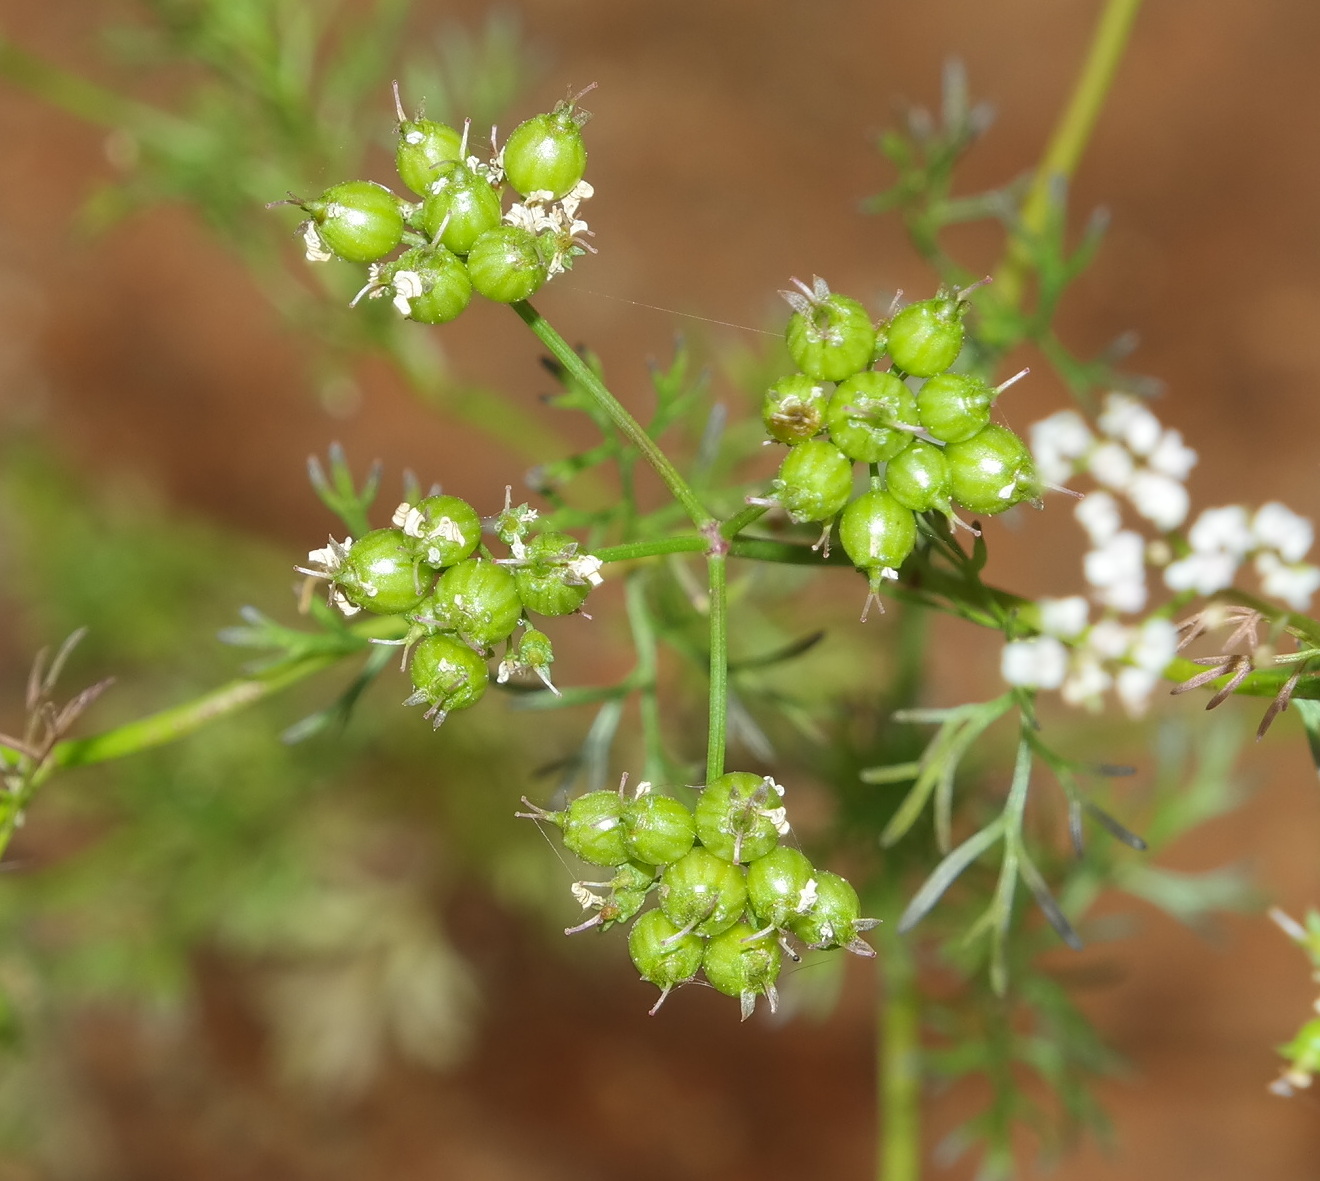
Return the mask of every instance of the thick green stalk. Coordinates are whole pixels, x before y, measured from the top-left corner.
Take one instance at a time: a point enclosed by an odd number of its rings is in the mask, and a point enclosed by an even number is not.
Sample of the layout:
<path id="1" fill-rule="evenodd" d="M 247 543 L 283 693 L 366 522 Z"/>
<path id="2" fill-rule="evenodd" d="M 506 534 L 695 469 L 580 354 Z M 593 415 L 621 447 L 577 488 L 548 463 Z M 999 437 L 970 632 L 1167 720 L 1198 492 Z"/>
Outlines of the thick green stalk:
<path id="1" fill-rule="evenodd" d="M 645 429 L 614 396 L 560 335 L 529 303 L 522 301 L 511 305 L 513 309 L 564 368 L 596 402 L 656 473 L 696 526 L 702 528 L 712 523 L 714 519 L 701 503 L 689 485 Z"/>
<path id="2" fill-rule="evenodd" d="M 726 739 L 728 683 L 727 614 L 727 559 L 724 549 L 713 547 L 708 554 L 710 658 L 709 693 L 709 715 L 706 784 L 723 775 Z"/>
<path id="3" fill-rule="evenodd" d="M 1004 260 L 996 272 L 994 290 L 998 299 L 1013 309 L 1021 308 L 1030 264 L 1030 242 L 1044 231 L 1055 184 L 1072 178 L 1106 99 L 1142 0 L 1107 0 L 1092 39 L 1088 55 L 1074 86 L 1074 90 L 1055 127 L 1023 203 L 1018 230 L 1010 240 Z"/>

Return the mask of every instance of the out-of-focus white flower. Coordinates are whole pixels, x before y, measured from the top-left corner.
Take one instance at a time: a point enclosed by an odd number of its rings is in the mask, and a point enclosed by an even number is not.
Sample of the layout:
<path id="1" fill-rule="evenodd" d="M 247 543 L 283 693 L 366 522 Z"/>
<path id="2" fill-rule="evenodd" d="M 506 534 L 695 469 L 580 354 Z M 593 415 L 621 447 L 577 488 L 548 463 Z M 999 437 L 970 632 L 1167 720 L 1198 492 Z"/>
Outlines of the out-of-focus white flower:
<path id="1" fill-rule="evenodd" d="M 1312 597 L 1320 586 L 1320 569 L 1307 563 L 1285 563 L 1273 551 L 1266 550 L 1257 555 L 1255 562 L 1256 571 L 1260 577 L 1264 593 L 1281 600 L 1294 610 L 1301 612 L 1309 608 Z"/>
<path id="2" fill-rule="evenodd" d="M 1098 590 L 1097 598 L 1102 602 L 1124 612 L 1139 611 L 1145 604 L 1146 596 L 1144 555 L 1145 543 L 1141 535 L 1131 530 L 1121 530 L 1104 543 L 1085 555 L 1083 565 L 1085 580 Z"/>
<path id="3" fill-rule="evenodd" d="M 1118 503 L 1111 493 L 1102 491 L 1090 493 L 1078 502 L 1074 510 L 1075 517 L 1085 530 L 1094 546 L 1101 546 L 1121 530 L 1121 516 Z"/>
<path id="4" fill-rule="evenodd" d="M 1253 548 L 1253 538 L 1246 509 L 1239 505 L 1230 505 L 1203 510 L 1189 531 L 1188 540 L 1194 552 L 1201 553 L 1224 552 L 1240 558 Z"/>
<path id="5" fill-rule="evenodd" d="M 1158 419 L 1143 402 L 1133 396 L 1115 392 L 1107 396 L 1103 409 L 1097 420 L 1097 424 L 1103 433 L 1122 442 L 1135 456 L 1149 456 L 1160 442 L 1163 429 Z"/>
<path id="6" fill-rule="evenodd" d="M 1199 459 L 1197 453 L 1183 443 L 1181 432 L 1171 428 L 1165 431 L 1159 442 L 1147 458 L 1147 463 L 1150 469 L 1184 482 Z"/>
<path id="7" fill-rule="evenodd" d="M 1251 531 L 1259 546 L 1275 550 L 1284 562 L 1299 562 L 1310 549 L 1314 539 L 1314 530 L 1311 522 L 1278 502 L 1268 502 L 1257 510 L 1251 522 Z"/>
<path id="8" fill-rule="evenodd" d="M 1094 443 L 1094 436 L 1082 416 L 1074 410 L 1063 410 L 1034 424 L 1030 429 L 1030 448 L 1040 476 L 1049 483 L 1063 484 L 1074 474 L 1077 462 L 1087 453 Z"/>
<path id="9" fill-rule="evenodd" d="M 1107 442 L 1099 445 L 1088 456 L 1088 469 L 1093 478 L 1101 484 L 1120 492 L 1126 492 L 1134 474 L 1135 468 L 1134 459 L 1129 451 L 1117 442 Z"/>
<path id="10" fill-rule="evenodd" d="M 1045 635 L 1057 637 L 1061 639 L 1073 639 L 1080 635 L 1086 628 L 1089 612 L 1089 604 L 1083 596 L 1071 596 L 1060 599 L 1046 598 L 1038 601 L 1041 619 L 1041 630 Z"/>
<path id="11" fill-rule="evenodd" d="M 1172 477 L 1150 470 L 1141 470 L 1134 475 L 1127 489 L 1136 511 L 1163 531 L 1175 530 L 1185 519 L 1190 505 L 1189 496 L 1183 484 Z"/>
<path id="12" fill-rule="evenodd" d="M 1231 553 L 1219 552 L 1195 553 L 1171 563 L 1164 569 L 1164 582 L 1174 592 L 1193 590 L 1202 595 L 1209 595 L 1232 585 L 1239 563 Z"/>
<path id="13" fill-rule="evenodd" d="M 1001 673 L 1005 681 L 1012 685 L 1031 688 L 1056 689 L 1062 685 L 1068 667 L 1068 651 L 1061 641 L 1051 636 L 1041 636 L 1028 639 L 1011 641 L 1004 646 L 1001 655 Z"/>

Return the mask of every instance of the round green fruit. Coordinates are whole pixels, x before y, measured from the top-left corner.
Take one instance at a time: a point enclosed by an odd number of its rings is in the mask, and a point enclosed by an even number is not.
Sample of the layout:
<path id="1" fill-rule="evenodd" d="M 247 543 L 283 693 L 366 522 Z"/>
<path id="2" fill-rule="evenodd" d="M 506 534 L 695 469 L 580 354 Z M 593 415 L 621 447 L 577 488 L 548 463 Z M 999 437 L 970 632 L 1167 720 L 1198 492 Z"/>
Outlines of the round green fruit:
<path id="1" fill-rule="evenodd" d="M 799 295 L 800 309 L 790 317 L 786 331 L 786 340 L 790 355 L 800 371 L 815 380 L 840 382 L 871 365 L 875 351 L 876 333 L 866 309 L 858 302 L 842 295 L 817 292 L 809 295 Z"/>
<path id="2" fill-rule="evenodd" d="M 739 867 L 716 856 L 705 848 L 695 847 L 682 858 L 668 866 L 661 875 L 658 895 L 660 906 L 666 916 L 681 929 L 703 936 L 711 936 L 727 929 L 740 919 L 746 907 L 747 898 L 743 872 Z"/>
<path id="3" fill-rule="evenodd" d="M 892 373 L 868 371 L 853 376 L 839 385 L 830 400 L 826 419 L 831 441 L 850 459 L 868 463 L 882 462 L 895 456 L 911 443 L 917 416 L 917 401 L 901 380 Z"/>
<path id="4" fill-rule="evenodd" d="M 696 833 L 693 815 L 681 802 L 670 797 L 649 793 L 640 796 L 625 806 L 623 814 L 626 848 L 634 860 L 651 865 L 662 866 L 678 861 L 692 849 Z"/>
<path id="5" fill-rule="evenodd" d="M 964 339 L 962 319 L 966 309 L 966 302 L 956 298 L 939 297 L 910 305 L 896 313 L 886 327 L 888 338 L 888 352 L 897 368 L 912 376 L 927 377 L 944 372 L 953 364 L 961 351 Z"/>
<path id="6" fill-rule="evenodd" d="M 507 638 L 514 630 L 522 614 L 522 605 L 514 577 L 502 566 L 486 558 L 469 558 L 447 569 L 440 577 L 430 598 L 418 614 L 428 616 L 442 630 L 455 632 L 470 644 L 485 649 Z"/>
<path id="7" fill-rule="evenodd" d="M 995 515 L 1025 500 L 1037 500 L 1042 488 L 1030 452 L 1020 438 L 1007 428 L 991 423 L 969 439 L 947 445 L 944 454 L 950 473 L 950 484 L 953 497 L 973 513 L 980 515 Z"/>
<path id="8" fill-rule="evenodd" d="M 587 154 L 581 131 L 583 116 L 573 103 L 565 101 L 558 104 L 552 112 L 537 115 L 516 127 L 506 142 L 503 153 L 503 164 L 507 181 L 524 198 L 534 192 L 549 192 L 554 200 L 562 198 L 582 180 L 585 172 Z"/>
<path id="9" fill-rule="evenodd" d="M 771 489 L 771 496 L 795 522 L 828 521 L 844 507 L 852 490 L 852 462 L 831 443 L 822 439 L 812 439 L 792 447 L 783 461 Z"/>
<path id="10" fill-rule="evenodd" d="M 426 715 L 438 727 L 450 712 L 471 707 L 484 695 L 488 682 L 488 674 L 485 661 L 467 645 L 450 635 L 438 634 L 425 637 L 413 648 L 409 668 L 415 691 L 403 704 L 408 705 L 427 704 Z"/>
<path id="11" fill-rule="evenodd" d="M 442 163 L 437 170 L 421 210 L 421 228 L 428 238 L 434 241 L 439 234 L 439 244 L 459 255 L 467 255 L 481 236 L 499 226 L 503 215 L 499 195 L 487 180 L 461 161 Z"/>
<path id="12" fill-rule="evenodd" d="M 708 981 L 720 992 L 740 999 L 743 1021 L 752 1015 L 758 995 L 766 995 L 773 1013 L 777 1007 L 776 980 L 781 966 L 781 951 L 774 933 L 758 934 L 745 923 L 738 923 L 721 934 L 712 937 L 706 946 L 701 966 Z"/>
<path id="13" fill-rule="evenodd" d="M 298 203 L 311 218 L 305 233 L 310 254 L 314 247 L 314 239 L 327 250 L 347 261 L 359 263 L 376 262 L 399 246 L 404 229 L 404 217 L 399 199 L 383 186 L 367 181 L 349 181 L 330 187 L 316 200 Z"/>
<path id="14" fill-rule="evenodd" d="M 700 968 L 705 947 L 704 941 L 696 934 L 683 932 L 660 910 L 651 910 L 641 915 L 630 930 L 628 941 L 630 956 L 642 979 L 660 988 L 662 995 L 650 1011 L 653 1016 L 672 989 L 693 979 Z"/>
<path id="15" fill-rule="evenodd" d="M 473 244 L 467 259 L 468 270 L 474 289 L 494 302 L 511 303 L 526 300 L 544 284 L 548 275 L 548 268 L 534 235 L 519 226 L 502 225 L 484 232 Z"/>
<path id="16" fill-rule="evenodd" d="M 781 835 L 789 830 L 782 801 L 783 789 L 770 778 L 747 772 L 730 772 L 717 778 L 703 789 L 694 811 L 697 835 L 704 847 L 719 858 L 734 862 L 753 861 L 766 855 L 777 846 Z"/>

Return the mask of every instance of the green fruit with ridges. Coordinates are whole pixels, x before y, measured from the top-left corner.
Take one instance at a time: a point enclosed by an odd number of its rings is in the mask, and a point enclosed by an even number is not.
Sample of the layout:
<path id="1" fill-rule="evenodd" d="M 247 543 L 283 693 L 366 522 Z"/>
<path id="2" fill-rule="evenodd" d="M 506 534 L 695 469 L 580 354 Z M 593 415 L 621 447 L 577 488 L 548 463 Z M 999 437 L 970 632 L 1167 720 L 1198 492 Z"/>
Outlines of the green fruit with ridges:
<path id="1" fill-rule="evenodd" d="M 417 614 L 432 619 L 441 630 L 453 631 L 470 643 L 482 648 L 489 648 L 512 634 L 522 614 L 522 605 L 514 577 L 502 566 L 486 558 L 470 558 L 449 568 L 440 576 L 432 595 Z"/>
<path id="2" fill-rule="evenodd" d="M 539 614 L 552 617 L 570 614 L 580 608 L 594 585 L 600 581 L 598 570 L 600 563 L 591 556 L 579 554 L 580 543 L 569 535 L 557 531 L 537 535 L 527 546 L 525 555 L 520 564 L 514 567 L 514 575 L 519 594 L 525 607 Z"/>
<path id="3" fill-rule="evenodd" d="M 453 566 L 470 556 L 480 542 L 482 523 L 474 508 L 463 499 L 452 495 L 434 494 L 424 498 L 414 506 L 403 504 L 395 513 L 394 522 L 414 539 L 420 560 L 435 570 Z"/>
<path id="4" fill-rule="evenodd" d="M 800 851 L 788 846 L 780 846 L 762 857 L 751 862 L 747 869 L 747 887 L 750 908 L 758 923 L 765 927 L 784 929 L 792 921 L 806 914 L 816 902 L 815 869 Z"/>
<path id="5" fill-rule="evenodd" d="M 891 373 L 867 371 L 842 382 L 831 397 L 826 419 L 831 441 L 849 458 L 866 463 L 878 463 L 892 458 L 909 445 L 914 435 L 909 428 L 916 426 L 917 406 L 915 398 L 900 379 Z"/>
<path id="6" fill-rule="evenodd" d="M 412 120 L 400 118 L 396 151 L 396 167 L 401 179 L 414 193 L 423 198 L 427 196 L 436 178 L 438 167 L 445 162 L 461 160 L 463 136 L 455 129 L 445 124 L 419 117 Z"/>
<path id="7" fill-rule="evenodd" d="M 418 571 L 413 540 L 397 528 L 371 530 L 352 544 L 342 565 L 331 580 L 336 591 L 353 606 L 378 614 L 401 614 L 418 606 L 430 588 L 432 575 Z"/>
<path id="8" fill-rule="evenodd" d="M 555 200 L 562 198 L 583 179 L 588 155 L 581 134 L 582 114 L 571 102 L 560 102 L 552 112 L 537 115 L 521 124 L 508 136 L 503 152 L 503 164 L 507 181 L 524 198 L 534 192 L 550 192 Z"/>
<path id="9" fill-rule="evenodd" d="M 917 396 L 918 412 L 922 426 L 935 438 L 947 443 L 966 440 L 989 424 L 990 409 L 999 391 L 980 378 L 965 374 L 942 373 L 927 379 Z"/>
<path id="10" fill-rule="evenodd" d="M 399 246 L 404 229 L 404 217 L 399 199 L 383 186 L 367 181 L 349 181 L 330 187 L 316 200 L 296 203 L 310 215 L 311 220 L 305 233 L 310 254 L 315 241 L 343 260 L 359 263 L 376 262 Z"/>
<path id="11" fill-rule="evenodd" d="M 479 293 L 496 302 L 511 303 L 527 299 L 543 285 L 548 275 L 548 267 L 535 238 L 528 230 L 512 225 L 501 225 L 484 233 L 473 245 L 467 259 L 469 274 L 474 287 Z"/>
<path id="12" fill-rule="evenodd" d="M 788 831 L 782 789 L 773 779 L 746 772 L 730 772 L 717 778 L 703 789 L 694 811 L 697 835 L 703 846 L 716 856 L 728 861 L 739 862 L 753 861 L 766 855 L 777 846 L 781 835 Z"/>
<path id="13" fill-rule="evenodd" d="M 632 859 L 651 865 L 662 866 L 678 861 L 692 849 L 696 833 L 693 815 L 681 802 L 670 797 L 649 793 L 640 796 L 625 806 L 623 815 L 626 846 Z"/>
<path id="14" fill-rule="evenodd" d="M 946 445 L 944 454 L 949 467 L 952 496 L 974 514 L 996 515 L 1025 500 L 1037 500 L 1042 488 L 1030 452 L 1020 438 L 1007 428 L 992 423 L 970 439 Z"/>
<path id="15" fill-rule="evenodd" d="M 378 286 L 388 288 L 393 294 L 393 304 L 403 315 L 416 322 L 433 325 L 451 322 L 465 310 L 471 300 L 472 286 L 466 267 L 454 253 L 442 246 L 424 246 L 411 249 L 383 268 L 375 281 Z"/>
<path id="16" fill-rule="evenodd" d="M 782 463 L 778 475 L 771 488 L 771 496 L 795 522 L 827 521 L 840 511 L 847 502 L 853 485 L 852 463 L 831 443 L 822 439 L 812 439 L 792 447 Z"/>
<path id="17" fill-rule="evenodd" d="M 944 372 L 956 361 L 965 339 L 962 319 L 966 309 L 966 302 L 955 298 L 938 297 L 901 308 L 887 324 L 888 352 L 896 367 L 909 375 L 927 377 Z"/>
<path id="18" fill-rule="evenodd" d="M 773 1013 L 778 1005 L 775 984 L 781 965 L 781 950 L 773 933 L 758 935 L 746 923 L 739 923 L 708 941 L 701 965 L 706 978 L 717 991 L 740 999 L 743 1021 L 753 1013 L 757 996 L 766 995 Z"/>
<path id="19" fill-rule="evenodd" d="M 437 634 L 422 638 L 412 650 L 409 668 L 415 691 L 406 701 L 405 705 L 428 704 L 425 716 L 432 719 L 435 726 L 439 726 L 449 712 L 472 707 L 484 695 L 488 682 L 488 673 L 484 659 L 467 645 L 450 635 Z"/>
<path id="20" fill-rule="evenodd" d="M 860 903 L 855 890 L 847 880 L 829 871 L 819 871 L 816 876 L 816 901 L 809 913 L 790 922 L 791 932 L 813 949 L 827 949 L 842 947 L 858 955 L 873 956 L 875 952 L 860 938 L 859 933 L 876 925 L 877 920 L 860 918 Z"/>
<path id="21" fill-rule="evenodd" d="M 786 330 L 786 341 L 790 355 L 799 370 L 813 379 L 839 382 L 870 366 L 875 351 L 876 333 L 866 309 L 858 302 L 840 294 L 800 296 L 806 310 L 797 310 L 790 318 Z"/>
<path id="22" fill-rule="evenodd" d="M 846 553 L 855 566 L 864 571 L 897 570 L 913 550 L 916 539 L 916 526 L 913 511 L 900 504 L 888 491 L 872 489 L 847 506 L 839 520 L 839 536 Z"/>
<path id="23" fill-rule="evenodd" d="M 658 897 L 661 909 L 668 918 L 682 929 L 703 936 L 715 935 L 731 926 L 741 918 L 746 908 L 746 890 L 743 872 L 739 867 L 716 856 L 705 848 L 695 847 L 683 857 L 666 868 L 661 876 Z"/>
<path id="24" fill-rule="evenodd" d="M 899 504 L 916 513 L 934 509 L 951 514 L 951 476 L 943 449 L 922 440 L 915 440 L 905 449 L 888 462 L 885 472 L 886 489 Z"/>
<path id="25" fill-rule="evenodd" d="M 421 211 L 421 227 L 431 241 L 440 233 L 440 244 L 459 255 L 467 255 L 481 236 L 499 226 L 503 216 L 499 195 L 486 179 L 475 172 L 462 161 L 443 163 L 438 169 Z"/>
<path id="26" fill-rule="evenodd" d="M 650 1013 L 655 1013 L 673 988 L 692 980 L 700 968 L 705 946 L 704 940 L 692 933 L 683 933 L 661 910 L 651 910 L 640 916 L 630 930 L 628 941 L 630 956 L 642 979 L 660 988 L 662 994 Z"/>

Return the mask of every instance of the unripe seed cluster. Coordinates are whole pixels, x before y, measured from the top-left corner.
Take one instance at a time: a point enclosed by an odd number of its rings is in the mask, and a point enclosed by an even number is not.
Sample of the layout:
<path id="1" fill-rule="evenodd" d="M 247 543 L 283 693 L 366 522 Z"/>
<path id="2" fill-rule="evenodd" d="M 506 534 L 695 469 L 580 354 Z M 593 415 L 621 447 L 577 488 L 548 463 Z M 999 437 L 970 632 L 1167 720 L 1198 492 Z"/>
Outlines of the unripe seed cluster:
<path id="1" fill-rule="evenodd" d="M 506 646 L 496 677 L 501 683 L 524 671 L 536 675 L 553 691 L 548 668 L 554 658 L 550 639 L 530 623 L 528 615 L 560 616 L 579 611 L 591 589 L 602 581 L 599 558 L 580 552 L 579 543 L 565 533 L 548 532 L 527 538 L 537 513 L 526 505 L 509 505 L 488 523 L 490 531 L 509 548 L 509 556 L 497 559 L 481 540 L 485 524 L 468 501 L 435 492 L 414 504 L 403 503 L 395 510 L 391 525 L 311 552 L 303 574 L 329 582 L 331 602 L 347 616 L 364 610 L 374 614 L 403 616 L 408 626 L 402 643 L 414 691 L 403 704 L 427 706 L 425 715 L 438 727 L 448 713 L 474 705 L 487 692 L 488 663 L 500 643 Z"/>
<path id="2" fill-rule="evenodd" d="M 333 186 L 315 200 L 292 199 L 308 216 L 301 228 L 309 261 L 341 260 L 370 264 L 369 281 L 355 300 L 387 296 L 403 316 L 429 325 L 453 321 L 468 305 L 474 291 L 496 302 L 509 303 L 527 299 L 587 249 L 588 225 L 578 217 L 580 205 L 594 193 L 584 178 L 587 154 L 580 131 L 588 116 L 571 98 L 517 126 L 499 150 L 492 135 L 492 158 L 484 160 L 469 152 L 469 122 L 463 132 L 421 116 L 407 118 L 395 89 L 398 126 L 396 165 L 400 181 L 420 199 L 412 203 L 373 181 L 355 180 Z M 520 198 L 504 208 L 506 191 Z"/>
<path id="3" fill-rule="evenodd" d="M 767 500 L 782 507 L 795 522 L 838 522 L 840 540 L 851 561 L 868 576 L 873 592 L 882 579 L 893 578 L 917 542 L 916 514 L 937 511 L 956 523 L 955 502 L 976 515 L 993 515 L 1040 495 L 1041 487 L 1027 445 L 1009 429 L 989 421 L 994 400 L 1010 382 L 994 388 L 980 378 L 950 371 L 963 347 L 966 292 L 944 293 L 898 310 L 877 327 L 859 301 L 832 292 L 819 277 L 814 284 L 783 293 L 793 310 L 786 331 L 787 346 L 799 372 L 780 379 L 764 393 L 762 418 L 771 439 L 790 446 Z M 874 474 L 866 491 L 854 498 L 854 464 L 870 464 Z"/>
<path id="4" fill-rule="evenodd" d="M 703 788 L 693 809 L 643 783 L 629 796 L 624 779 L 617 791 L 602 790 L 580 796 L 556 813 L 523 801 L 531 810 L 517 815 L 557 825 L 567 848 L 584 861 L 614 870 L 609 879 L 573 883 L 574 897 L 595 915 L 565 932 L 571 934 L 633 921 L 628 938 L 630 956 L 642 979 L 661 988 L 654 1015 L 673 988 L 694 980 L 700 972 L 716 990 L 739 999 L 743 1020 L 752 1014 L 758 997 L 765 995 L 773 1011 L 777 1003 L 776 983 L 784 953 L 797 960 L 789 936 L 814 949 L 844 948 L 865 957 L 875 954 L 859 935 L 877 922 L 862 917 L 857 893 L 843 877 L 815 869 L 800 851 L 779 842 L 789 831 L 781 787 L 773 779 L 748 772 L 730 772 Z M 653 892 L 657 905 L 637 916 Z"/>

